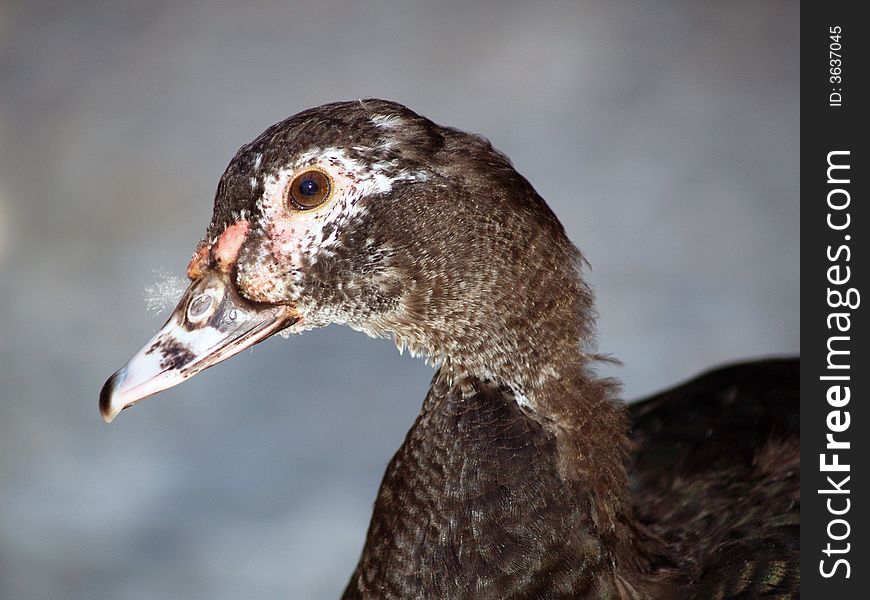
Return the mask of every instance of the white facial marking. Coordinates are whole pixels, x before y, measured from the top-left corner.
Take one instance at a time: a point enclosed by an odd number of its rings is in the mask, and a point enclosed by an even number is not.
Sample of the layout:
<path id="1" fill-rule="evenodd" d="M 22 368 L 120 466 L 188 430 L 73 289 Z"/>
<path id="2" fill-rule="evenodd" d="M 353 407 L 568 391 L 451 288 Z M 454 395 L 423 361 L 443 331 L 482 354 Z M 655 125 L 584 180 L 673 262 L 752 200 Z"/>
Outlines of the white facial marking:
<path id="1" fill-rule="evenodd" d="M 294 164 L 263 178 L 263 192 L 256 205 L 260 218 L 255 220 L 255 226 L 270 243 L 263 246 L 261 256 L 257 257 L 257 268 L 268 265 L 270 258 L 281 257 L 281 263 L 300 266 L 332 254 L 339 241 L 340 232 L 346 225 L 365 211 L 364 198 L 390 192 L 397 181 L 419 181 L 425 179 L 426 173 L 401 171 L 396 175 L 394 162 L 381 162 L 368 166 L 347 156 L 343 150 L 332 147 L 323 149 L 314 149 L 300 156 Z M 295 211 L 287 208 L 285 192 L 288 184 L 305 168 L 318 168 L 330 176 L 332 188 L 331 198 L 321 207 L 306 211 Z M 280 281 L 270 281 L 276 297 L 287 292 Z M 297 272 L 296 282 L 301 279 L 301 272 Z M 268 267 L 261 270 L 268 273 Z"/>
<path id="2" fill-rule="evenodd" d="M 374 126 L 381 128 L 393 128 L 401 126 L 402 122 L 401 117 L 397 115 L 373 115 L 370 120 Z"/>
<path id="3" fill-rule="evenodd" d="M 377 128 L 385 130 L 385 134 L 379 139 L 378 148 L 382 150 L 389 150 L 395 147 L 397 143 L 396 138 L 389 134 L 389 130 L 400 127 L 403 123 L 401 117 L 397 115 L 375 115 L 370 118 L 371 123 Z"/>

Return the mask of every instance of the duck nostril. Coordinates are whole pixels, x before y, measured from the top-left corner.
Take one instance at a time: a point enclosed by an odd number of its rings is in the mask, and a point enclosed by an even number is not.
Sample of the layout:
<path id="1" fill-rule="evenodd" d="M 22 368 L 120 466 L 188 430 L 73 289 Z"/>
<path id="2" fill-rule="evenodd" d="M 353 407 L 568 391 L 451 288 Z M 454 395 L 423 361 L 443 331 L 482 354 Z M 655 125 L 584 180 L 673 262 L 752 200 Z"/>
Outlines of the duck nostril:
<path id="1" fill-rule="evenodd" d="M 211 294 L 207 292 L 203 292 L 192 299 L 189 305 L 187 313 L 188 319 L 192 321 L 200 320 L 209 310 L 213 304 L 214 300 Z"/>

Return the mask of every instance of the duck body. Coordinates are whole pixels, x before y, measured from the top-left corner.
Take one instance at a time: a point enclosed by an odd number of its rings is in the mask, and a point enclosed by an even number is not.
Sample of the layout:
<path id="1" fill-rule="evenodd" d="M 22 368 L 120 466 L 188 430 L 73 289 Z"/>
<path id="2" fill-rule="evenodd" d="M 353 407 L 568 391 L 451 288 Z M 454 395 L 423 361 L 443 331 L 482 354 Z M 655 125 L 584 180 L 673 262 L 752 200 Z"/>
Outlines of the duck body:
<path id="1" fill-rule="evenodd" d="M 590 493 L 560 474 L 556 439 L 539 423 L 522 412 L 510 389 L 470 377 L 457 386 L 444 385 L 439 373 L 406 440 L 389 465 L 377 498 L 363 555 L 343 598 L 538 598 L 615 597 L 616 586 L 602 532 L 593 515 Z"/>
<path id="2" fill-rule="evenodd" d="M 693 598 L 799 597 L 800 450 L 799 445 L 799 360 L 795 358 L 747 362 L 717 369 L 667 391 L 629 406 L 633 427 L 630 436 L 635 447 L 629 467 L 635 517 L 664 540 L 689 581 L 685 594 Z"/>
<path id="3" fill-rule="evenodd" d="M 627 408 L 618 398 L 617 382 L 597 377 L 593 295 L 583 279 L 585 261 L 543 199 L 502 153 L 481 137 L 436 124 L 401 105 L 379 99 L 329 104 L 305 111 L 271 127 L 235 155 L 217 187 L 213 217 L 187 268 L 191 283 L 169 320 L 147 345 L 107 381 L 100 395 L 100 410 L 107 421 L 145 397 L 172 386 L 278 332 L 292 334 L 337 322 L 377 337 L 384 337 L 439 366 L 420 414 L 383 477 L 362 557 L 344 593 L 344 598 L 742 598 L 796 595 L 798 486 L 797 365 L 790 361 L 749 364 L 716 372 Z"/>
<path id="4" fill-rule="evenodd" d="M 595 517 L 594 481 L 566 480 L 557 463 L 557 443 L 551 434 L 518 406 L 511 390 L 472 380 L 447 390 L 436 377 L 416 424 L 389 465 L 377 498 L 363 555 L 343 598 L 741 598 L 797 596 L 799 589 L 799 424 L 797 379 L 800 361 L 788 359 L 750 362 L 718 369 L 677 387 L 629 406 L 632 447 L 629 472 L 635 524 L 624 523 L 608 534 Z"/>

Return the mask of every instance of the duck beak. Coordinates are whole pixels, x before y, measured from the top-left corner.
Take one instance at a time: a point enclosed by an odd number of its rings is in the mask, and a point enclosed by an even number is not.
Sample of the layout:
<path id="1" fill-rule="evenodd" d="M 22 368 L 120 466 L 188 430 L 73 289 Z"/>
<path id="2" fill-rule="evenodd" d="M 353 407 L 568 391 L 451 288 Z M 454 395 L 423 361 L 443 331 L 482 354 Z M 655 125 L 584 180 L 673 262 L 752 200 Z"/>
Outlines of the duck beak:
<path id="1" fill-rule="evenodd" d="M 291 306 L 258 304 L 241 298 L 226 272 L 208 269 L 188 288 L 168 321 L 144 347 L 108 379 L 101 390 L 99 404 L 101 415 L 107 423 L 112 421 L 120 411 L 135 404 L 144 398 L 171 387 L 261 341 L 299 321 L 299 314 Z"/>

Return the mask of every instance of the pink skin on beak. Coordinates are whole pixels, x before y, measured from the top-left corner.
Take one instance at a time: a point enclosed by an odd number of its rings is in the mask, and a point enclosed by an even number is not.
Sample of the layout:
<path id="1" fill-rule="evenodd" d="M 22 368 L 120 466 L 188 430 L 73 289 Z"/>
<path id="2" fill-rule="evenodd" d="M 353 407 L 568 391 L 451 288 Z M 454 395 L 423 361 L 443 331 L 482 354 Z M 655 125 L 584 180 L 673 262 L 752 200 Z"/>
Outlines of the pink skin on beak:
<path id="1" fill-rule="evenodd" d="M 223 233 L 215 240 L 214 244 L 210 248 L 207 243 L 202 243 L 195 252 L 188 266 L 187 273 L 191 280 L 199 279 L 211 266 L 225 272 L 230 271 L 237 261 L 241 248 L 247 237 L 250 227 L 248 220 L 241 220 L 227 227 Z"/>
<path id="2" fill-rule="evenodd" d="M 100 394 L 100 411 L 105 422 L 111 422 L 120 411 L 133 405 L 142 399 L 173 386 L 298 322 L 301 318 L 292 306 L 262 304 L 249 301 L 238 293 L 231 273 L 249 230 L 247 220 L 229 226 L 210 249 L 204 244 L 197 250 L 188 268 L 188 275 L 193 281 L 167 322 L 133 358 L 107 380 Z"/>

